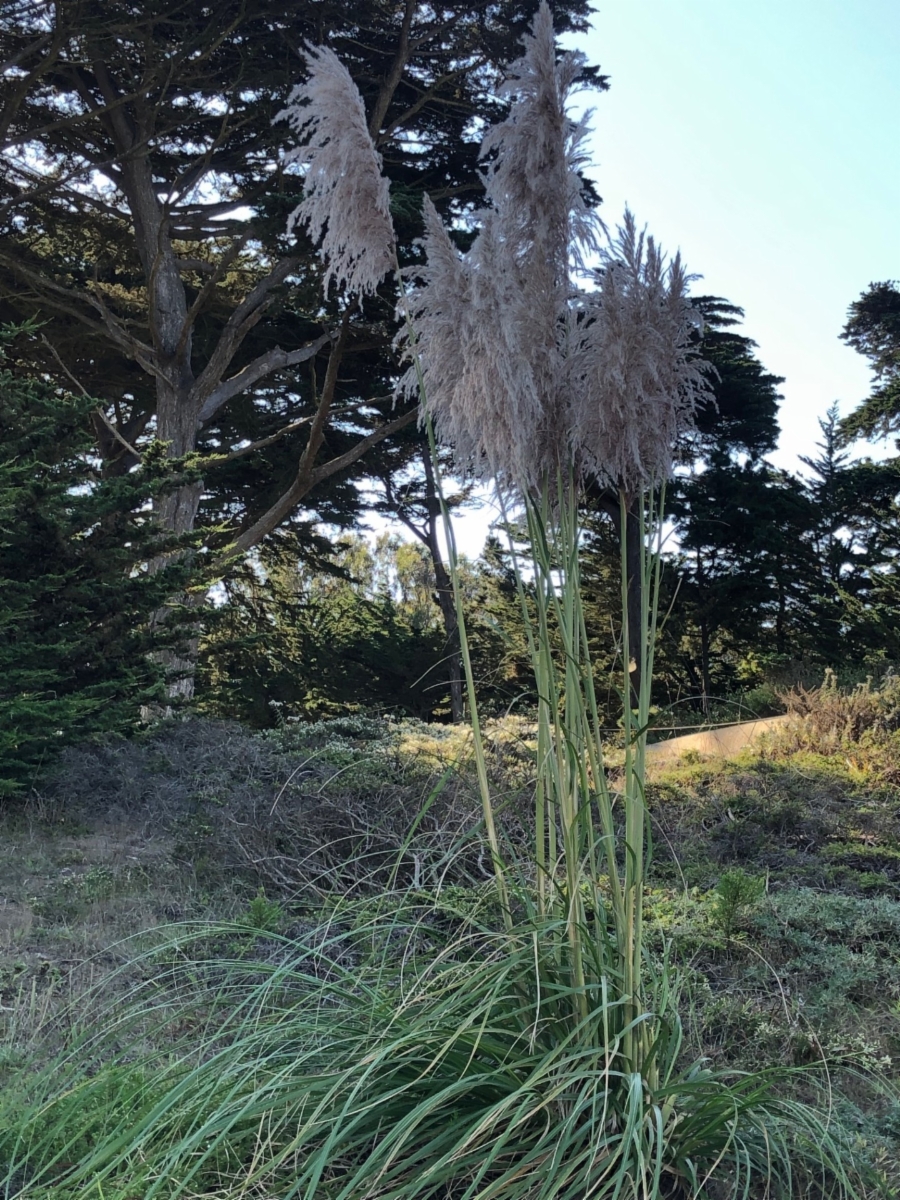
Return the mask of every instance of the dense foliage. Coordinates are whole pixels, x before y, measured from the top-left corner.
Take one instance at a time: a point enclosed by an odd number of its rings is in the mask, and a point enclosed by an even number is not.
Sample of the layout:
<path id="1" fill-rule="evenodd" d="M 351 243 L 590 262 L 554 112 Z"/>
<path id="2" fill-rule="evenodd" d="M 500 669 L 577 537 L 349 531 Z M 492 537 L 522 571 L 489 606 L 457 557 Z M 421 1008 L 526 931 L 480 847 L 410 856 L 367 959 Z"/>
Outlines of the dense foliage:
<path id="1" fill-rule="evenodd" d="M 406 259 L 420 230 L 419 197 L 427 190 L 442 214 L 467 212 L 480 200 L 477 120 L 500 115 L 499 64 L 513 57 L 534 6 L 525 2 L 455 8 L 269 0 L 263 5 L 94 5 L 23 0 L 0 18 L 0 52 L 11 66 L 2 111 L 0 303 L 7 318 L 40 315 L 47 337 L 19 337 L 8 353 L 16 380 L 41 376 L 69 388 L 73 377 L 99 398 L 92 436 L 73 461 L 73 482 L 90 458 L 105 480 L 125 479 L 154 437 L 202 450 L 204 484 L 186 483 L 161 515 L 170 528 L 205 522 L 210 546 L 236 536 L 258 553 L 235 567 L 206 623 L 197 684 L 202 709 L 260 724 L 370 707 L 441 719 L 461 716 L 455 621 L 438 539 L 434 487 L 423 472 L 421 436 L 411 425 L 369 444 L 395 416 L 385 400 L 392 383 L 390 287 L 353 310 L 333 389 L 326 397 L 331 343 L 306 351 L 340 319 L 338 297 L 319 300 L 320 265 L 306 236 L 284 237 L 285 219 L 299 197 L 299 180 L 283 162 L 292 132 L 275 118 L 302 72 L 301 40 L 327 37 L 359 85 L 391 185 L 392 216 Z M 878 672 L 898 657 L 898 465 L 851 457 L 846 444 L 856 434 L 889 434 L 896 426 L 897 286 L 875 282 L 851 307 L 843 337 L 872 362 L 873 395 L 842 424 L 832 412 L 802 477 L 777 471 L 766 461 L 778 439 L 779 379 L 761 363 L 736 306 L 713 296 L 696 300 L 707 322 L 702 353 L 717 367 L 714 404 L 700 411 L 667 502 L 674 527 L 656 699 L 708 710 L 715 698 L 771 681 L 816 678 L 827 665 L 848 673 Z M 533 704 L 520 606 L 501 537 L 466 574 L 475 668 L 488 706 L 496 711 Z M 597 673 L 605 678 L 616 664 L 617 532 L 599 496 L 583 547 Z M 405 594 L 400 559 L 373 575 L 347 563 L 346 541 L 369 507 L 400 519 L 419 542 L 417 598 Z M 560 31 L 584 28 L 588 8 L 576 0 L 553 11 Z M 184 336 L 168 347 L 161 313 L 173 296 Z M 153 222 L 160 257 L 149 256 L 141 221 Z M 384 545 L 374 556 L 411 555 Z M 181 422 L 196 399 L 201 417 Z M 326 418 L 313 437 L 314 413 Z"/>
<path id="2" fill-rule="evenodd" d="M 146 508 L 168 481 L 161 450 L 150 447 L 139 470 L 120 478 L 102 479 L 90 455 L 95 402 L 70 395 L 38 381 L 27 381 L 0 370 L 0 749 L 0 796 L 30 785 L 39 769 L 51 764 L 58 749 L 96 733 L 133 729 L 143 706 L 163 699 L 162 668 L 148 657 L 149 652 L 178 639 L 177 622 L 150 623 L 173 590 L 185 583 L 189 564 L 183 559 L 151 575 L 144 569 L 149 558 L 167 549 Z"/>
<path id="3" fill-rule="evenodd" d="M 327 38 L 358 82 L 391 186 L 391 204 L 406 255 L 421 230 L 421 195 L 426 189 L 441 210 L 466 211 L 480 195 L 475 120 L 499 110 L 496 88 L 500 64 L 513 58 L 535 5 L 529 0 L 426 6 L 390 0 L 343 1 L 269 0 L 259 4 L 143 3 L 25 0 L 5 7 L 0 18 L 0 61 L 12 64 L 0 119 L 0 307 L 6 320 L 40 317 L 54 349 L 39 341 L 19 348 L 24 367 L 69 383 L 69 372 L 103 403 L 108 423 L 98 428 L 97 450 L 113 469 L 125 472 L 134 460 L 127 448 L 156 435 L 177 455 L 195 448 L 220 456 L 207 464 L 206 489 L 186 488 L 163 515 L 174 529 L 191 528 L 199 514 L 227 526 L 244 551 L 281 525 L 308 520 L 308 494 L 320 513 L 342 525 L 360 510 L 355 486 L 381 433 L 403 419 L 390 408 L 393 283 L 360 308 L 320 294 L 321 264 L 307 236 L 285 236 L 286 219 L 301 194 L 301 178 L 284 161 L 294 136 L 278 115 L 304 71 L 301 46 Z M 555 7 L 559 30 L 584 30 L 589 9 L 585 0 L 566 0 Z M 332 340 L 344 316 L 347 336 Z M 603 86 L 593 67 L 585 75 Z"/>

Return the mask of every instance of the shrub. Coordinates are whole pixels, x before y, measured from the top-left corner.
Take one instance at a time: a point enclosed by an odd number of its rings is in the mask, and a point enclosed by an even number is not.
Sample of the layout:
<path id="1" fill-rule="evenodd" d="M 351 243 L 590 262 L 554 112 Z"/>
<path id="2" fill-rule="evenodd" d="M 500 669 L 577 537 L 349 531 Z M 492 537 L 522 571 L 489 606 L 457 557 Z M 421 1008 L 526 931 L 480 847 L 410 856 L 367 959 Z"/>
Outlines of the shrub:
<path id="1" fill-rule="evenodd" d="M 147 560 L 169 550 L 147 511 L 147 502 L 172 480 L 161 446 L 149 447 L 139 470 L 117 478 L 98 478 L 90 456 L 93 440 L 90 420 L 95 401 L 63 394 L 38 381 L 27 381 L 0 369 L 0 783 L 0 797 L 27 790 L 53 764 L 60 750 L 95 733 L 131 730 L 138 726 L 141 707 L 165 697 L 163 670 L 148 657 L 149 650 L 179 641 L 179 629 L 151 628 L 151 617 L 188 579 L 186 563 L 183 559 L 154 574 L 141 569 Z"/>
<path id="2" fill-rule="evenodd" d="M 889 672 L 876 687 L 871 678 L 849 690 L 839 688 L 834 672 L 826 672 L 825 683 L 815 688 L 796 687 L 782 695 L 787 711 L 797 719 L 789 724 L 789 730 L 777 742 L 781 748 L 788 746 L 824 751 L 864 740 L 882 741 L 900 730 L 900 677 Z"/>

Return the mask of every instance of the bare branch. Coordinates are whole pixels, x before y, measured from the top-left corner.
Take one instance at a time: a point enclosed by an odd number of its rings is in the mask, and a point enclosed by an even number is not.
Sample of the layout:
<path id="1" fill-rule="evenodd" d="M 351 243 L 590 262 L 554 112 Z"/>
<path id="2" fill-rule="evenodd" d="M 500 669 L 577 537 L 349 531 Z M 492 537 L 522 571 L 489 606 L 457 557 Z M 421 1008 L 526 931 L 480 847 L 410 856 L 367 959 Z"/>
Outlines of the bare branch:
<path id="1" fill-rule="evenodd" d="M 313 422 L 316 418 L 314 414 L 289 423 L 278 430 L 273 434 L 232 451 L 221 454 L 214 451 L 203 459 L 201 465 L 221 466 L 260 450 L 268 447 L 288 434 Z M 331 412 L 331 417 L 339 417 L 358 413 L 358 405 L 353 404 Z"/>
<path id="2" fill-rule="evenodd" d="M 8 267 L 10 271 L 32 287 L 35 293 L 49 306 L 58 312 L 71 316 L 86 326 L 95 334 L 107 334 L 112 342 L 137 361 L 149 373 L 155 376 L 158 372 L 153 349 L 130 333 L 123 323 L 108 310 L 99 291 L 87 292 L 57 284 L 45 276 L 27 267 L 12 256 L 3 254 L 0 250 L 0 263 Z M 85 308 L 92 309 L 100 315 L 100 322 L 86 315 Z"/>
<path id="3" fill-rule="evenodd" d="M 7 72 L 16 67 L 26 59 L 44 47 L 50 40 L 50 34 L 44 34 L 34 42 L 25 46 L 17 53 L 2 63 L 0 63 L 0 75 L 6 74 Z"/>
<path id="4" fill-rule="evenodd" d="M 193 271 L 201 274 L 214 275 L 217 270 L 217 266 L 209 261 L 200 259 L 177 258 L 176 263 L 180 271 Z"/>
<path id="5" fill-rule="evenodd" d="M 406 0 L 396 55 L 384 79 L 369 122 L 369 130 L 373 141 L 377 141 L 381 127 L 389 108 L 395 92 L 400 82 L 410 54 L 410 30 L 417 5 L 415 0 Z"/>
<path id="6" fill-rule="evenodd" d="M 375 136 L 377 143 L 388 140 L 402 127 L 412 121 L 429 102 L 439 98 L 439 90 L 455 79 L 463 79 L 466 73 L 461 69 L 441 76 L 429 88 L 422 90 L 417 100 Z M 442 100 L 445 105 L 447 100 Z"/>
<path id="7" fill-rule="evenodd" d="M 404 502 L 396 495 L 389 472 L 381 479 L 384 487 L 386 500 L 399 520 L 412 532 L 414 536 L 428 546 L 429 542 L 428 534 L 424 526 L 417 525 L 409 514 Z"/>
<path id="8" fill-rule="evenodd" d="M 5 74 L 41 51 L 50 44 L 46 52 L 37 64 L 6 93 L 0 115 L 0 139 L 4 138 L 8 129 L 15 119 L 29 90 L 50 68 L 57 61 L 64 39 L 57 28 L 52 35 L 46 34 L 28 45 L 0 66 L 0 74 Z"/>
<path id="9" fill-rule="evenodd" d="M 99 406 L 94 412 L 93 416 L 101 421 L 113 438 L 121 444 L 130 454 L 138 464 L 142 461 L 140 454 L 112 422 L 111 423 Z M 41 333 L 41 341 L 49 350 L 65 375 L 84 397 L 91 399 L 90 394 L 84 386 L 70 370 L 63 361 L 55 347 L 45 334 Z"/>
<path id="10" fill-rule="evenodd" d="M 200 409 L 198 420 L 200 424 L 205 424 L 217 413 L 222 406 L 235 396 L 240 394 L 255 383 L 276 371 L 297 365 L 315 356 L 333 337 L 333 333 L 328 333 L 296 350 L 288 351 L 276 347 L 255 359 L 236 374 L 218 385 L 207 397 Z"/>
<path id="11" fill-rule="evenodd" d="M 408 426 L 418 417 L 418 409 L 413 409 L 394 420 L 378 427 L 373 433 L 362 439 L 351 450 L 316 469 L 313 473 L 310 486 L 314 487 L 324 480 L 338 473 L 356 462 L 372 447 L 394 433 Z"/>
<path id="12" fill-rule="evenodd" d="M 204 283 L 187 313 L 176 350 L 176 358 L 180 357 L 185 351 L 197 318 L 227 270 L 244 248 L 248 234 L 237 239 L 215 265 L 198 260 L 177 260 L 180 269 L 182 262 L 192 264 L 192 269 L 209 272 L 209 277 Z"/>
<path id="13" fill-rule="evenodd" d="M 137 450 L 120 432 L 115 425 L 111 423 L 100 408 L 95 410 L 96 414 L 106 427 L 115 440 L 121 444 L 130 454 L 137 463 L 142 462 L 142 456 Z"/>
<path id="14" fill-rule="evenodd" d="M 315 469 L 314 463 L 323 442 L 326 425 L 329 418 L 349 328 L 349 312 L 345 312 L 337 341 L 331 353 L 322 392 L 312 421 L 309 440 L 298 465 L 297 474 L 290 488 L 249 528 L 237 537 L 226 553 L 230 556 L 244 553 L 257 544 L 284 521 L 304 497 L 321 482 L 356 462 L 367 450 L 414 420 L 416 416 L 415 410 L 381 426 L 371 434 L 363 438 L 349 451 Z"/>
<path id="15" fill-rule="evenodd" d="M 90 395 L 85 387 L 75 376 L 63 361 L 55 347 L 45 334 L 41 332 L 40 340 L 50 351 L 59 366 L 65 375 L 84 397 L 90 398 Z"/>
<path id="16" fill-rule="evenodd" d="M 239 536 L 227 551 L 229 557 L 245 553 L 259 543 L 283 521 L 309 492 L 323 480 L 353 464 L 371 448 L 389 436 L 412 423 L 417 418 L 417 412 L 413 410 L 396 419 L 381 426 L 343 455 L 324 464 L 309 475 L 306 481 L 295 480 L 291 487 L 254 525 Z"/>
<path id="17" fill-rule="evenodd" d="M 267 276 L 261 279 L 233 311 L 221 333 L 207 364 L 194 386 L 193 395 L 203 402 L 201 411 L 205 411 L 213 396 L 224 386 L 220 381 L 244 338 L 262 316 L 269 301 L 271 292 L 278 286 L 282 284 L 300 260 L 294 257 L 288 257 L 279 261 Z M 231 390 L 222 402 L 237 393 Z M 253 380 L 263 377 L 257 374 Z"/>
<path id="18" fill-rule="evenodd" d="M 324 439 L 324 433 L 337 385 L 339 370 L 346 344 L 349 327 L 349 309 L 343 313 L 339 335 L 330 353 L 323 389 L 312 424 L 308 441 L 298 467 L 298 479 L 302 480 L 308 477 L 311 472 L 316 457 Z M 315 385 L 314 370 L 312 374 L 313 388 Z"/>

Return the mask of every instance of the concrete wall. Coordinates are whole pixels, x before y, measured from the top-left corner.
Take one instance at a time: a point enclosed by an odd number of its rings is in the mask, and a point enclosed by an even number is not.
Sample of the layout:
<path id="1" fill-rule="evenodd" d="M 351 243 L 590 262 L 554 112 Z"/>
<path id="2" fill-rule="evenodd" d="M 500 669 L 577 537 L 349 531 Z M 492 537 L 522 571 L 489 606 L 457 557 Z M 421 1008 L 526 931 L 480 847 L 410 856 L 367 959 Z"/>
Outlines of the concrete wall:
<path id="1" fill-rule="evenodd" d="M 694 751 L 703 756 L 726 758 L 732 756 L 742 750 L 764 733 L 776 730 L 789 719 L 789 714 L 735 724 L 689 734 L 647 746 L 647 758 L 649 762 L 656 763 L 676 759 L 686 751 Z"/>

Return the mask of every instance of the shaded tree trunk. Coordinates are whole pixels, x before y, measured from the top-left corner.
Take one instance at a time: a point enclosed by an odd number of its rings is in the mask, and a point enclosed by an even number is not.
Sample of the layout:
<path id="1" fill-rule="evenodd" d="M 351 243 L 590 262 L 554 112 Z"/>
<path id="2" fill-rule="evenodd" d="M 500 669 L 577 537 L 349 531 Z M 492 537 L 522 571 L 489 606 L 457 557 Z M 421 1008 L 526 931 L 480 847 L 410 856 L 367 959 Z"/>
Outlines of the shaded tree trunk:
<path id="1" fill-rule="evenodd" d="M 385 475 L 382 480 L 390 509 L 428 550 L 434 571 L 436 589 L 434 598 L 440 610 L 445 636 L 445 656 L 447 660 L 452 722 L 457 723 L 463 721 L 465 713 L 460 631 L 452 579 L 442 554 L 439 538 L 441 522 L 441 506 L 434 469 L 428 444 L 421 444 L 420 448 L 424 471 L 424 488 L 412 499 L 397 492 L 390 474 Z"/>
<path id="2" fill-rule="evenodd" d="M 438 538 L 440 507 L 430 455 L 426 447 L 423 457 L 427 490 L 428 511 L 426 544 L 431 556 L 435 574 L 438 604 L 442 615 L 445 633 L 445 644 L 448 664 L 451 705 L 451 719 L 456 724 L 464 719 L 464 707 L 459 625 L 451 577 L 442 557 Z"/>

